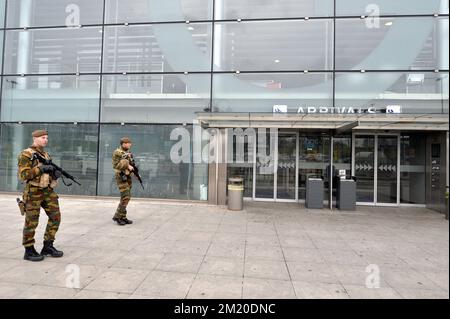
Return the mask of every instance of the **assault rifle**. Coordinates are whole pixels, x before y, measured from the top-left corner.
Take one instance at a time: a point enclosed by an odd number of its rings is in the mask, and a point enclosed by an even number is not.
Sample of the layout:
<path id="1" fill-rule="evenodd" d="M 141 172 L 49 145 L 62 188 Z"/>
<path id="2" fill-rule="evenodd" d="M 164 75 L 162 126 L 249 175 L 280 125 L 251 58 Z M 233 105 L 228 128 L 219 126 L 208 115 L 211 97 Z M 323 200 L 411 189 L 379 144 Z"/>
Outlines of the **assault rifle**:
<path id="1" fill-rule="evenodd" d="M 141 177 L 139 173 L 139 169 L 136 164 L 135 161 L 134 157 L 133 157 L 132 153 L 129 153 L 129 159 L 130 166 L 134 167 L 133 168 L 133 172 L 136 177 L 140 183 L 142 188 L 145 189 L 143 185 L 143 182 Z"/>
<path id="2" fill-rule="evenodd" d="M 66 178 L 71 180 L 80 186 L 82 185 L 70 174 L 60 167 L 55 164 L 52 160 L 49 160 L 44 157 L 40 154 L 36 152 L 35 152 L 32 159 L 36 159 L 41 163 L 44 165 L 51 165 L 54 169 L 54 171 L 60 173 L 56 175 L 54 172 L 53 176 L 56 180 L 59 176 L 67 177 Z M 62 179 L 65 186 L 72 186 L 72 183 L 66 184 L 63 177 Z"/>

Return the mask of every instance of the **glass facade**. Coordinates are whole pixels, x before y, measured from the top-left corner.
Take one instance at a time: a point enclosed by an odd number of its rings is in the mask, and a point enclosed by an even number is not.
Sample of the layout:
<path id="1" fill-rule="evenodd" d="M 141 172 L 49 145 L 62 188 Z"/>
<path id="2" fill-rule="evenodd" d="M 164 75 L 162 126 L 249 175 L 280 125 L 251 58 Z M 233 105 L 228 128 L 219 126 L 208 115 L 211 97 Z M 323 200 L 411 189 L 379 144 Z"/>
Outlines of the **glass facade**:
<path id="1" fill-rule="evenodd" d="M 21 190 L 23 186 L 17 176 L 17 157 L 22 150 L 30 146 L 31 142 L 31 133 L 37 129 L 46 129 L 49 133 L 49 140 L 48 151 L 51 155 L 53 160 L 77 179 L 82 186 L 73 183 L 70 187 L 65 186 L 61 179 L 57 188 L 58 193 L 74 195 L 95 195 L 97 180 L 97 168 L 98 128 L 98 124 L 22 124 L 2 123 L 1 128 L 0 159 L 3 164 L 0 170 L 0 191 L 17 191 Z M 66 180 L 68 185 L 70 180 Z"/>
<path id="2" fill-rule="evenodd" d="M 175 142 L 170 139 L 170 131 L 179 126 L 190 128 L 197 111 L 272 113 L 274 105 L 286 105 L 289 112 L 296 113 L 299 107 L 376 109 L 377 113 L 385 113 L 388 105 L 399 105 L 403 114 L 448 114 L 449 66 L 449 22 L 448 0 L 381 0 L 375 1 L 353 0 L 164 0 L 0 0 L 0 117 L 2 158 L 11 164 L 1 173 L 7 178 L 0 183 L 0 191 L 17 190 L 17 185 L 11 184 L 17 152 L 30 142 L 29 133 L 35 127 L 47 127 L 55 136 L 50 136 L 51 152 L 72 152 L 72 160 L 84 154 L 95 161 L 71 172 L 92 180 L 87 188 L 67 190 L 78 194 L 101 195 L 115 194 L 111 187 L 110 157 L 120 135 L 126 133 L 136 140 L 136 157 L 159 158 L 147 166 L 146 175 L 157 187 L 139 193 L 135 188 L 137 196 L 182 199 L 200 199 L 199 190 L 206 185 L 207 164 L 170 164 L 165 154 Z M 264 182 L 266 177 L 251 172 L 253 168 L 237 165 L 234 169 L 244 171 L 246 175 Z M 290 196 L 293 181 L 289 177 L 284 186 Z M 79 142 L 71 146 L 61 141 L 72 138 Z M 271 193 L 272 189 L 257 189 L 252 193 Z M 348 153 L 347 141 L 342 141 L 342 152 Z M 21 140 L 20 144 L 10 147 L 10 139 Z M 298 181 L 300 189 L 303 184 L 302 176 Z M 347 168 L 350 161 L 340 163 Z M 328 164 L 321 161 L 321 170 Z M 290 153 L 287 149 L 285 155 L 288 160 Z"/>
<path id="3" fill-rule="evenodd" d="M 73 26 L 99 24 L 102 23 L 103 0 L 13 0 L 7 0 L 7 20 L 6 27 L 11 28 L 37 27 L 60 26 Z"/>
<path id="4" fill-rule="evenodd" d="M 207 185 L 207 173 L 206 166 L 202 164 L 184 163 L 176 164 L 170 159 L 171 149 L 174 143 L 170 138 L 171 131 L 179 125 L 111 125 L 102 125 L 100 129 L 99 151 L 100 155 L 98 178 L 99 187 L 97 194 L 107 196 L 120 196 L 115 182 L 114 173 L 111 164 L 111 154 L 117 147 L 117 141 L 123 136 L 133 136 L 133 146 L 132 150 L 144 184 L 144 189 L 137 182 L 133 185 L 132 194 L 139 197 L 163 198 L 189 200 L 200 199 L 200 185 Z M 191 132 L 191 126 L 186 129 Z"/>
<path id="5" fill-rule="evenodd" d="M 101 27 L 91 27 L 89 28 L 61 28 L 39 29 L 32 29 L 25 31 L 10 30 L 5 33 L 5 52 L 4 61 L 5 65 L 4 74 L 43 74 L 80 73 L 99 73 L 101 60 L 100 58 L 101 50 Z"/>

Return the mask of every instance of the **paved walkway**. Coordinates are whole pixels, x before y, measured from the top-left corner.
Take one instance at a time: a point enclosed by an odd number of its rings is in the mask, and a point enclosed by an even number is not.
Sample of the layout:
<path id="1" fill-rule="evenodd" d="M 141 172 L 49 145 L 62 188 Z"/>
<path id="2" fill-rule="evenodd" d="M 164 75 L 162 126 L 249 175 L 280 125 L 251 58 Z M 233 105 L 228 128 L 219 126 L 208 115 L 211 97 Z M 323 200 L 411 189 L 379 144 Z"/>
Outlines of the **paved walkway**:
<path id="1" fill-rule="evenodd" d="M 47 258 L 38 264 L 22 260 L 21 233 L 23 221 L 15 203 L 15 196 L 0 194 L 0 298 L 449 298 L 449 225 L 442 215 L 422 208 L 381 208 L 359 207 L 357 212 L 345 212 L 322 210 L 307 210 L 295 204 L 247 203 L 244 212 L 229 212 L 226 208 L 203 205 L 166 203 L 132 200 L 129 207 L 129 218 L 134 220 L 134 225 L 118 227 L 111 220 L 117 201 L 65 198 L 61 199 L 63 219 L 55 247 L 64 250 L 65 256 L 60 259 Z M 37 237 L 37 250 L 41 249 L 46 217 L 42 212 Z"/>

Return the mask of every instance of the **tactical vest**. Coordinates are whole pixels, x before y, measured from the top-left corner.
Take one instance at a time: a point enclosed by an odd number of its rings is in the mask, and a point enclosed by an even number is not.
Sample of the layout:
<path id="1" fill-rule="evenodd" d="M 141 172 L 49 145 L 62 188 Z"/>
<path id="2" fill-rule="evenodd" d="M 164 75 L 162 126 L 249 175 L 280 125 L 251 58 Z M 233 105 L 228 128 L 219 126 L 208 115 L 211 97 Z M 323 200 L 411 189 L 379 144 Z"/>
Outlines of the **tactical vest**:
<path id="1" fill-rule="evenodd" d="M 120 154 L 121 160 L 120 158 L 119 165 L 122 166 L 126 167 L 126 168 L 122 170 L 114 168 L 114 172 L 117 174 L 119 174 L 123 173 L 126 175 L 130 175 L 131 173 L 129 169 L 128 170 L 128 166 L 130 162 L 129 153 L 120 148 L 116 149 L 113 156 L 116 156 L 116 154 Z"/>
<path id="2" fill-rule="evenodd" d="M 46 188 L 48 187 L 55 188 L 57 185 L 57 180 L 53 180 L 53 178 L 47 173 L 43 173 L 30 180 L 26 181 L 26 183 L 30 185 L 35 186 L 42 188 Z M 25 152 L 32 154 L 30 160 L 32 160 L 31 169 L 42 166 L 42 164 L 38 160 L 33 158 L 33 154 L 37 152 L 31 148 L 28 148 L 23 151 L 21 155 L 26 155 L 24 156 L 28 157 Z M 43 155 L 47 160 L 51 159 L 48 153 L 44 152 L 39 154 Z"/>

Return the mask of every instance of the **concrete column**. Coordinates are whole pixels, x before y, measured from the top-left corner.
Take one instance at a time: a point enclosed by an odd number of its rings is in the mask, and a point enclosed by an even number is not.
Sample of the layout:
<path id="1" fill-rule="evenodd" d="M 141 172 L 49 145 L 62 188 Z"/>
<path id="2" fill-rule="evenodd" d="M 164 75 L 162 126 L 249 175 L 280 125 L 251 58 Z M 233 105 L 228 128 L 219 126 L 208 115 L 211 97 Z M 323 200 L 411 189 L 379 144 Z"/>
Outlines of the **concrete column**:
<path id="1" fill-rule="evenodd" d="M 20 31 L 18 37 L 17 67 L 16 74 L 25 74 L 29 72 L 29 64 L 31 45 L 31 35 L 30 31 Z M 20 25 L 28 27 L 31 25 L 32 17 L 32 0 L 21 0 L 20 9 Z M 27 85 L 27 78 L 18 78 L 18 84 L 17 89 L 26 89 Z"/>
<path id="2" fill-rule="evenodd" d="M 226 154 L 227 138 L 225 129 L 217 129 L 217 135 L 211 137 L 210 144 L 210 150 L 214 147 L 214 154 L 215 162 L 209 164 L 208 198 L 208 203 L 215 205 L 226 205 L 227 201 L 226 195 L 227 179 L 227 171 Z"/>

